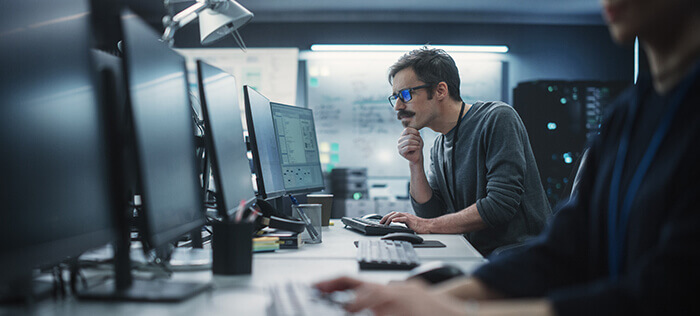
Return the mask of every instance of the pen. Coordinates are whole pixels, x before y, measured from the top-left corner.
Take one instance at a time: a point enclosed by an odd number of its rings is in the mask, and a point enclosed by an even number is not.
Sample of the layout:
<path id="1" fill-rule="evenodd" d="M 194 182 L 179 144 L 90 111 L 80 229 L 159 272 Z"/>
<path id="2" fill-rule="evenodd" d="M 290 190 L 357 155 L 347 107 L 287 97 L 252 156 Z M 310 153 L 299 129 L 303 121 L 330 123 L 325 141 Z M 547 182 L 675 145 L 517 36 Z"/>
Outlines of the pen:
<path id="1" fill-rule="evenodd" d="M 298 201 L 296 200 L 297 199 L 292 196 L 294 195 L 289 195 L 290 198 L 293 205 L 299 205 Z"/>
<path id="2" fill-rule="evenodd" d="M 238 223 L 242 220 L 243 214 L 246 209 L 245 210 L 246 201 L 242 199 L 239 204 L 238 208 L 235 215 L 235 222 Z"/>

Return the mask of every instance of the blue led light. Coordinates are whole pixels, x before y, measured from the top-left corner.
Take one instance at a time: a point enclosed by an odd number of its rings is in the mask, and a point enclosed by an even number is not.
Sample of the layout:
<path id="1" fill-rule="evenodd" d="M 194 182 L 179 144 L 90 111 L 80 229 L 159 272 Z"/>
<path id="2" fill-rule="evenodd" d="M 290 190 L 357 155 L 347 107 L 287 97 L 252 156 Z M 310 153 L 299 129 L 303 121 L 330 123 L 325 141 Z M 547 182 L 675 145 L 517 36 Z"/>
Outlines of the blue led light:
<path id="1" fill-rule="evenodd" d="M 571 164 L 573 162 L 573 158 L 572 158 L 570 153 L 565 153 L 564 155 L 563 153 L 563 158 L 565 163 L 567 164 Z"/>
<path id="2" fill-rule="evenodd" d="M 547 125 L 547 129 L 550 130 L 555 130 L 557 128 L 557 124 L 553 122 L 549 122 Z"/>
<path id="3" fill-rule="evenodd" d="M 567 102 L 566 98 L 562 97 L 560 100 L 561 104 L 566 104 Z"/>

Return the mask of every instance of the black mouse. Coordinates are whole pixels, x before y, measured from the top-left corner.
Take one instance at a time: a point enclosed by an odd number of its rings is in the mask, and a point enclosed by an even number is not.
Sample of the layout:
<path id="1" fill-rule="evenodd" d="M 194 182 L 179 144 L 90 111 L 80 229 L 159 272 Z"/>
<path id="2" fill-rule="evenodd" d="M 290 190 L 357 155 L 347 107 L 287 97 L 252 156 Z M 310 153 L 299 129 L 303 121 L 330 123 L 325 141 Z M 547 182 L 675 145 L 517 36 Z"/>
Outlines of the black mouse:
<path id="1" fill-rule="evenodd" d="M 387 240 L 394 240 L 405 241 L 409 242 L 413 244 L 419 244 L 423 242 L 424 240 L 423 238 L 415 234 L 411 233 L 400 232 L 396 232 L 394 233 L 390 233 L 380 238 L 380 239 Z"/>
<path id="2" fill-rule="evenodd" d="M 384 217 L 382 215 L 376 214 L 367 214 L 361 217 L 364 219 L 369 219 L 380 220 Z"/>
<path id="3" fill-rule="evenodd" d="M 412 280 L 419 279 L 433 285 L 456 277 L 466 275 L 463 271 L 455 266 L 436 261 L 420 265 L 410 271 L 407 280 Z"/>

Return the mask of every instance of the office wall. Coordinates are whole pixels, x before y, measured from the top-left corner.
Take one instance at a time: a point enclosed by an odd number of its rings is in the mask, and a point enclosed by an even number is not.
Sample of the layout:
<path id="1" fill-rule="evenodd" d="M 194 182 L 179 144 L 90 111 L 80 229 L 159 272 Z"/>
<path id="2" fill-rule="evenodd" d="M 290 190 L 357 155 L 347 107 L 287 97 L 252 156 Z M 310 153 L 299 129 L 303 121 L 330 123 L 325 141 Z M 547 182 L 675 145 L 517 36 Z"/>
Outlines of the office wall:
<path id="1" fill-rule="evenodd" d="M 508 64 L 507 80 L 509 85 L 508 94 L 505 98 L 508 103 L 512 100 L 512 89 L 520 82 L 541 79 L 582 80 L 632 80 L 633 70 L 632 47 L 620 48 L 611 41 L 605 26 L 599 25 L 583 26 L 549 25 L 429 23 L 258 23 L 254 21 L 240 30 L 248 47 L 296 47 L 303 51 L 315 43 L 382 44 L 430 43 L 441 44 L 479 44 L 508 45 L 510 49 L 504 59 Z M 182 48 L 202 46 L 198 43 L 199 31 L 196 23 L 179 31 L 177 35 L 175 45 Z M 228 38 L 216 43 L 212 47 L 237 47 L 232 38 Z"/>
<path id="2" fill-rule="evenodd" d="M 512 92 L 519 82 L 535 80 L 623 80 L 632 81 L 633 71 L 633 47 L 620 48 L 612 42 L 604 25 L 543 25 L 521 24 L 421 23 L 329 23 L 261 23 L 254 21 L 240 31 L 248 47 L 295 47 L 302 51 L 308 50 L 312 44 L 407 44 L 416 43 L 490 45 L 509 45 L 510 51 L 501 58 L 507 65 L 503 78 L 507 85 L 503 101 L 512 102 Z M 178 47 L 200 47 L 198 26 L 194 23 L 179 31 L 174 44 Z M 393 193 L 401 191 L 401 195 L 405 196 L 405 179 L 371 178 L 383 184 L 393 181 L 388 185 Z M 307 105 L 306 75 L 302 70 L 299 75 L 298 105 Z M 231 37 L 216 43 L 212 47 L 238 47 Z M 307 68 L 302 60 L 299 69 Z"/>

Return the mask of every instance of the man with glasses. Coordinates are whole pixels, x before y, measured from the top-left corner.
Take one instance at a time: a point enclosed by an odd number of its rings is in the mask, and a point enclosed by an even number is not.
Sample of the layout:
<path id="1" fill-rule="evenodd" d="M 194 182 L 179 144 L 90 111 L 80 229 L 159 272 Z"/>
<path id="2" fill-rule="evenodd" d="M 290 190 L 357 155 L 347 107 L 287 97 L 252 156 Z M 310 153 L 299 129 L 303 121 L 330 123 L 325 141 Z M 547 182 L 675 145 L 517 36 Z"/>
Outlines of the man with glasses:
<path id="1" fill-rule="evenodd" d="M 383 217 L 381 223 L 402 222 L 418 233 L 463 233 L 473 246 L 486 256 L 498 247 L 521 242 L 541 232 L 551 211 L 543 189 L 527 133 L 516 111 L 504 102 L 478 102 L 467 104 L 460 98 L 460 78 L 454 60 L 443 50 L 424 47 L 405 54 L 390 69 L 389 79 L 394 93 L 388 98 L 405 128 L 398 141 L 398 151 L 409 163 L 410 175 L 410 193 L 414 210 L 418 216 L 406 213 L 393 212 Z M 432 146 L 430 170 L 427 177 L 424 169 L 423 142 L 419 132 L 424 126 L 440 133 Z"/>

